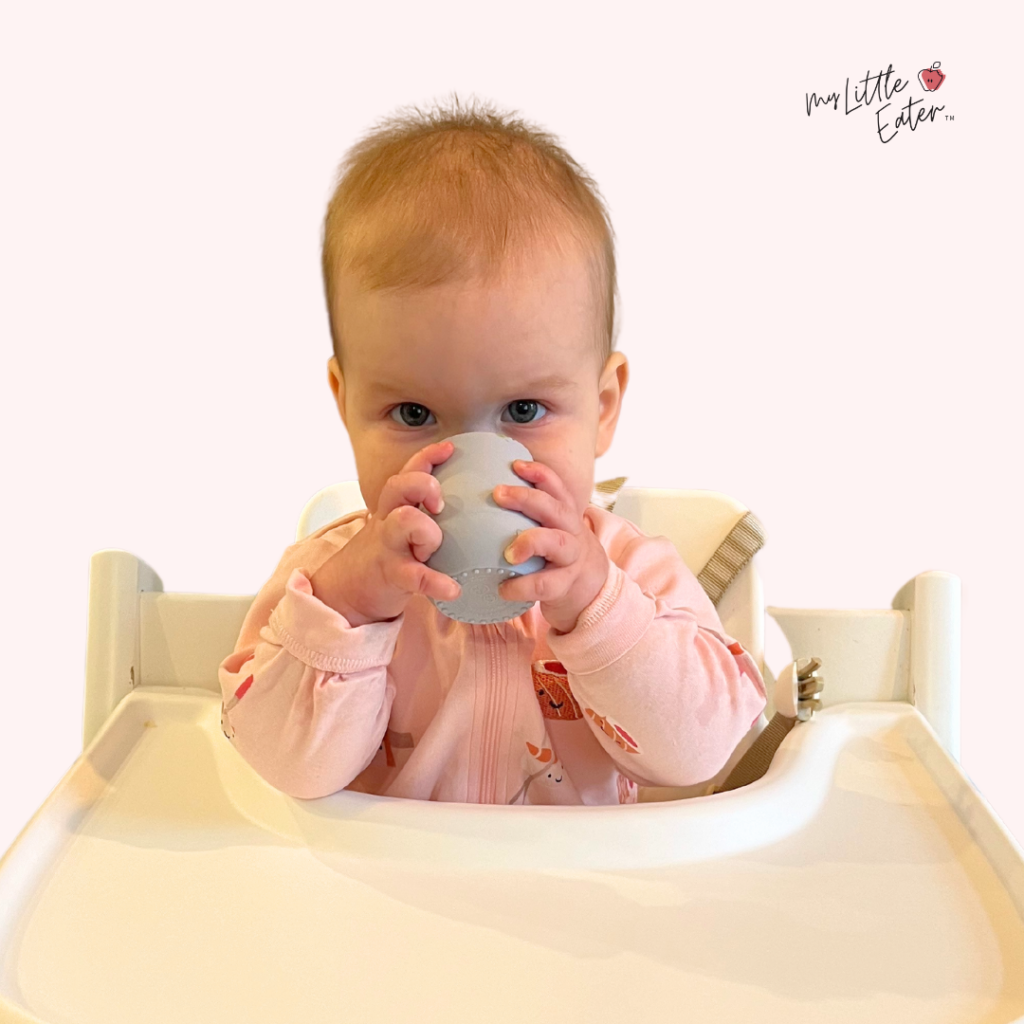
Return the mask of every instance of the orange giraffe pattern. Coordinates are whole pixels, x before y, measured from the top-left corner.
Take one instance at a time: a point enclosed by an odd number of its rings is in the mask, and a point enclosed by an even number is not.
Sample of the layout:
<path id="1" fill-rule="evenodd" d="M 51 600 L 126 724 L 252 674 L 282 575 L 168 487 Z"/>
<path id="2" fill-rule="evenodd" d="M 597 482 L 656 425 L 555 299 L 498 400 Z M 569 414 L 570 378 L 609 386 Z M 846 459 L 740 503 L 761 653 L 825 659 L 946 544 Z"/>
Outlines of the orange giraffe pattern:
<path id="1" fill-rule="evenodd" d="M 628 753 L 640 753 L 637 744 L 623 728 L 609 719 L 600 715 L 591 708 L 586 708 L 585 712 L 606 735 L 621 748 Z"/>

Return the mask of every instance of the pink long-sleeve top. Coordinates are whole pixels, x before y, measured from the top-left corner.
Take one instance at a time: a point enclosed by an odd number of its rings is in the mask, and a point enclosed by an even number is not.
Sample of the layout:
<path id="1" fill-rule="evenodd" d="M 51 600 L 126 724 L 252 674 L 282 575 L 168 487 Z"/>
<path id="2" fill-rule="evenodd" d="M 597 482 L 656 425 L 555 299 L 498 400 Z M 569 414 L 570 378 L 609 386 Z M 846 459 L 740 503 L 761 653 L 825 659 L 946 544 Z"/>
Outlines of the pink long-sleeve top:
<path id="1" fill-rule="evenodd" d="M 625 519 L 591 503 L 583 516 L 609 555 L 609 573 L 603 588 L 567 634 L 553 630 L 535 603 L 526 613 L 502 624 L 472 625 L 448 619 L 423 595 L 414 595 L 396 620 L 356 625 L 314 596 L 309 577 L 366 524 L 366 509 L 342 518 L 289 547 L 247 613 L 234 650 L 219 666 L 224 732 L 251 767 L 274 787 L 293 797 L 315 798 L 346 789 L 391 796 L 461 802 L 540 804 L 610 804 L 635 802 L 638 786 L 690 786 L 715 777 L 766 706 L 765 686 L 753 658 L 724 631 L 713 604 L 668 538 L 647 535 Z"/>

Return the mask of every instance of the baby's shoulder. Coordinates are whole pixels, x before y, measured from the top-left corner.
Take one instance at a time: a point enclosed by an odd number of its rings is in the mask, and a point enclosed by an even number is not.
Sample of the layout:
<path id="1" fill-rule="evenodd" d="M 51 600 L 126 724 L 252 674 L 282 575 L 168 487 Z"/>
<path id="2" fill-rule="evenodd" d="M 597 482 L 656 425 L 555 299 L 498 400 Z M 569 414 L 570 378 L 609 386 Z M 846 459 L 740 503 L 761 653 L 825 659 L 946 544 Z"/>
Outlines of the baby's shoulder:
<path id="1" fill-rule="evenodd" d="M 704 591 L 673 541 L 664 535 L 650 535 L 630 520 L 600 507 L 588 505 L 585 515 L 596 537 L 604 548 L 610 560 L 638 583 L 645 592 L 657 597 L 676 598 L 683 597 L 700 599 Z"/>
<path id="2" fill-rule="evenodd" d="M 369 514 L 367 509 L 361 509 L 336 519 L 297 541 L 285 549 L 280 562 L 279 571 L 296 567 L 300 567 L 312 572 L 338 550 L 346 545 L 355 534 L 365 527 Z"/>
<path id="3" fill-rule="evenodd" d="M 636 542 L 665 540 L 665 538 L 652 537 L 639 528 L 635 523 L 602 507 L 592 503 L 585 508 L 584 517 L 594 534 L 606 549 Z"/>

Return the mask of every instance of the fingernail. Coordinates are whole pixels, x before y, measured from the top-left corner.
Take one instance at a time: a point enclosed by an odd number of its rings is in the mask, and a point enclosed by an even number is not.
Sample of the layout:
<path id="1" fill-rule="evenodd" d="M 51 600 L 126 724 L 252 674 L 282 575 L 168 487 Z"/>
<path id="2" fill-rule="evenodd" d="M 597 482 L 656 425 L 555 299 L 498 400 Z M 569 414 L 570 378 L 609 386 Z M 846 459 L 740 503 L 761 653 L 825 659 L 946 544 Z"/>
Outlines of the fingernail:
<path id="1" fill-rule="evenodd" d="M 437 509 L 438 513 L 444 509 L 445 503 L 442 497 L 438 500 L 438 505 Z"/>
<path id="2" fill-rule="evenodd" d="M 513 545 L 509 544 L 511 545 L 507 546 L 503 553 L 505 558 L 509 563 L 514 564 L 515 562 L 515 557 L 513 551 Z"/>

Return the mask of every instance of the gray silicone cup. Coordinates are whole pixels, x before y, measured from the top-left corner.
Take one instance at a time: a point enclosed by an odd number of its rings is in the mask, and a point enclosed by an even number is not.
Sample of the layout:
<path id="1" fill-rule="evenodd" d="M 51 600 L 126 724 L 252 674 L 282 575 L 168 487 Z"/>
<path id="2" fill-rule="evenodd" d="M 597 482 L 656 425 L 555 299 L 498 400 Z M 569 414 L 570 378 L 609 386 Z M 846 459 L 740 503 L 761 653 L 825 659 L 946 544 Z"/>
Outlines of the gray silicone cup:
<path id="1" fill-rule="evenodd" d="M 545 558 L 536 555 L 514 566 L 504 558 L 503 551 L 520 532 L 541 525 L 520 511 L 501 507 L 493 499 L 493 489 L 500 484 L 534 486 L 513 471 L 512 462 L 517 459 L 532 461 L 531 451 L 513 438 L 489 432 L 471 432 L 448 437 L 456 447 L 451 456 L 432 470 L 440 483 L 445 506 L 436 516 L 420 504 L 420 509 L 430 515 L 443 530 L 441 547 L 426 561 L 428 567 L 453 577 L 463 589 L 454 602 L 430 599 L 443 614 L 455 620 L 475 624 L 503 622 L 522 614 L 536 602 L 506 602 L 498 593 L 498 585 L 505 579 L 538 571 L 547 565 Z"/>

